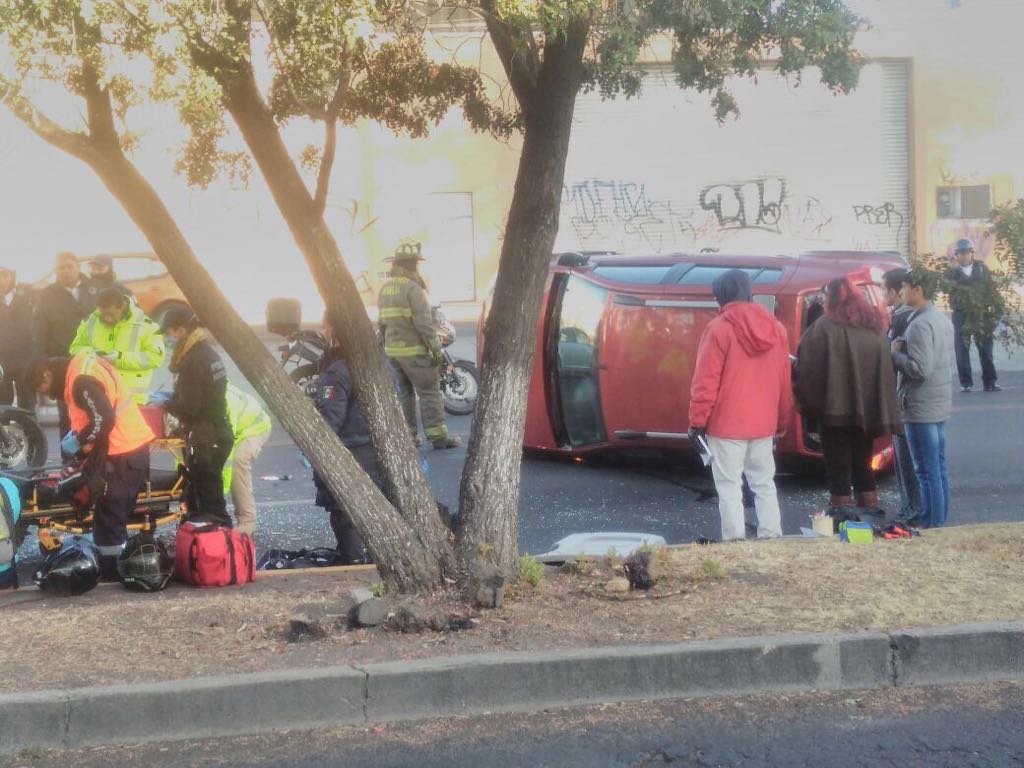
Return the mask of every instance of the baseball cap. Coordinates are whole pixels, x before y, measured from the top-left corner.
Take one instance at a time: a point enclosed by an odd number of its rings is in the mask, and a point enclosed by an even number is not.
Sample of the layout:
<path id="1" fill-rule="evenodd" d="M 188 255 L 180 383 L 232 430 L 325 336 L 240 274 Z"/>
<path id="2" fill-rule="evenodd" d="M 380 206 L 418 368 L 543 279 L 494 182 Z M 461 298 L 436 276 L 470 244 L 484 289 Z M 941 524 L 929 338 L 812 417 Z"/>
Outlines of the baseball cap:
<path id="1" fill-rule="evenodd" d="M 101 266 L 112 269 L 113 265 L 113 261 L 111 256 L 105 254 L 101 254 L 89 259 L 87 263 L 90 265 L 94 265 Z"/>

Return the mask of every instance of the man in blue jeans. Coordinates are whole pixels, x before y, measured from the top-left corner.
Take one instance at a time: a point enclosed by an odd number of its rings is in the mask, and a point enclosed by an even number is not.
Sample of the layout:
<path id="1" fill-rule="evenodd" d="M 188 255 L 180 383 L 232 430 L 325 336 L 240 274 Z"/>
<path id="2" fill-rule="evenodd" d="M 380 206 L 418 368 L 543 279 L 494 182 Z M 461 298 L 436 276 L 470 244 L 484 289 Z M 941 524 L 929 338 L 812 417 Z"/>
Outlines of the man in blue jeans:
<path id="1" fill-rule="evenodd" d="M 909 272 L 900 292 L 902 301 L 914 311 L 903 340 L 892 340 L 893 361 L 898 373 L 898 392 L 903 411 L 905 435 L 922 495 L 921 528 L 942 527 L 947 521 L 950 496 L 948 471 L 945 453 L 945 426 L 952 409 L 952 374 L 954 355 L 954 330 L 950 319 L 932 304 L 937 282 L 933 273 L 916 266 Z"/>

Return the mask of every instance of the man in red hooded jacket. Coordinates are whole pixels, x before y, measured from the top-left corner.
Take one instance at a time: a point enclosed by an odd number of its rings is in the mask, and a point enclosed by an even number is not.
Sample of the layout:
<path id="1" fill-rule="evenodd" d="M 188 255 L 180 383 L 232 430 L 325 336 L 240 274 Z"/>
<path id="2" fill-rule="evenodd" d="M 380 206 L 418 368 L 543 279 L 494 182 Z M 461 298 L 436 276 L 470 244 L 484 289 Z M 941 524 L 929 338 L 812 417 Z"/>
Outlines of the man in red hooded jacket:
<path id="1" fill-rule="evenodd" d="M 706 437 L 712 457 L 711 465 L 719 501 L 723 540 L 746 538 L 742 486 L 744 474 L 754 495 L 759 538 L 781 536 L 781 518 L 774 478 L 773 438 L 783 434 L 792 416 L 792 386 L 788 338 L 784 327 L 763 306 L 752 302 L 752 286 L 748 274 L 740 270 L 731 270 L 719 276 L 711 286 L 722 312 L 707 326 L 700 341 L 690 398 L 689 417 L 691 439 Z"/>

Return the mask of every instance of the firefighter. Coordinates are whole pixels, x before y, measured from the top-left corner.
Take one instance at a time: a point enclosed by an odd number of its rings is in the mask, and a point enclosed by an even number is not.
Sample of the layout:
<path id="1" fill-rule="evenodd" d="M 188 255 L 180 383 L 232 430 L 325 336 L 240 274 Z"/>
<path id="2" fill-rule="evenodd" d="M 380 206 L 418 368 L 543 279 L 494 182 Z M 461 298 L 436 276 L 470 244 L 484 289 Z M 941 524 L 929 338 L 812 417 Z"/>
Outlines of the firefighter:
<path id="1" fill-rule="evenodd" d="M 46 395 L 62 395 L 68 407 L 71 429 L 60 442 L 63 453 L 84 460 L 82 471 L 95 503 L 94 541 L 100 552 L 103 578 L 116 578 L 116 559 L 127 537 L 127 521 L 149 476 L 149 445 L 156 438 L 112 364 L 107 360 L 90 352 L 81 352 L 70 358 L 52 358 L 36 360 L 29 367 L 29 378 L 38 393 Z"/>
<path id="2" fill-rule="evenodd" d="M 151 403 L 164 405 L 165 410 L 180 421 L 185 433 L 185 466 L 188 483 L 186 498 L 189 520 L 212 522 L 231 528 L 232 522 L 227 512 L 223 484 L 223 470 L 234 443 L 226 400 L 227 378 L 224 364 L 208 339 L 207 334 L 191 311 L 183 308 L 169 310 L 164 320 L 162 331 L 172 352 L 170 371 L 176 375 L 173 394 L 166 401 L 158 392 L 150 399 Z"/>
<path id="3" fill-rule="evenodd" d="M 235 512 L 235 526 L 239 531 L 252 535 L 256 526 L 256 505 L 253 492 L 252 467 L 270 436 L 272 425 L 271 418 L 256 398 L 229 383 L 226 392 L 228 414 L 233 434 L 233 448 L 223 472 L 225 496 L 230 490 Z"/>
<path id="4" fill-rule="evenodd" d="M 424 282 L 418 271 L 418 262 L 423 260 L 419 243 L 400 245 L 395 253 L 389 279 L 381 289 L 378 301 L 380 325 L 384 334 L 384 351 L 398 373 L 402 410 L 413 436 L 417 439 L 416 398 L 420 403 L 420 412 L 425 434 L 435 449 L 450 449 L 461 445 L 459 438 L 448 435 L 440 387 L 439 368 L 443 362 L 442 350 L 427 297 Z"/>
<path id="5" fill-rule="evenodd" d="M 117 370 L 126 389 L 130 392 L 137 403 L 144 404 L 148 398 L 153 372 L 164 364 L 165 350 L 159 326 L 147 317 L 133 300 L 116 287 L 110 287 L 101 291 L 97 299 L 97 309 L 82 321 L 69 349 L 71 356 L 81 352 L 92 352 L 107 359 Z"/>

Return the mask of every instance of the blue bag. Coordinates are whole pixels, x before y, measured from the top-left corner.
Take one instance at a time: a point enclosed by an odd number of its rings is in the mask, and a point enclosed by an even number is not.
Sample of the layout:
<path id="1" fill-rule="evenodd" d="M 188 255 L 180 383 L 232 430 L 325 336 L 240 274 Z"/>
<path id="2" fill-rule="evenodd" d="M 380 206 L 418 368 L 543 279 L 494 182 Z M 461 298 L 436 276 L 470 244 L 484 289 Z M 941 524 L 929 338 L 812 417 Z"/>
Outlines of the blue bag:
<path id="1" fill-rule="evenodd" d="M 18 528 L 18 523 L 21 512 L 21 501 L 20 494 L 15 484 L 9 478 L 0 478 L 0 587 L 18 587 L 17 572 Z"/>

